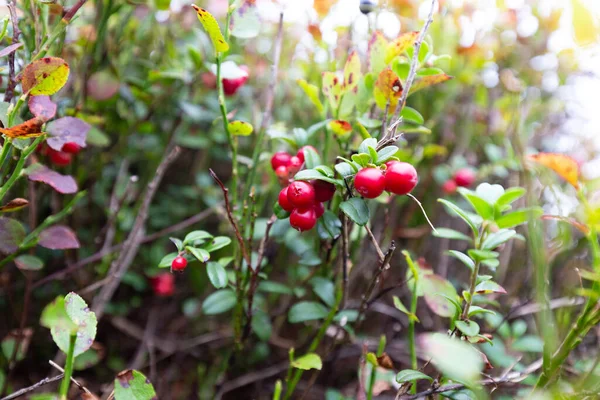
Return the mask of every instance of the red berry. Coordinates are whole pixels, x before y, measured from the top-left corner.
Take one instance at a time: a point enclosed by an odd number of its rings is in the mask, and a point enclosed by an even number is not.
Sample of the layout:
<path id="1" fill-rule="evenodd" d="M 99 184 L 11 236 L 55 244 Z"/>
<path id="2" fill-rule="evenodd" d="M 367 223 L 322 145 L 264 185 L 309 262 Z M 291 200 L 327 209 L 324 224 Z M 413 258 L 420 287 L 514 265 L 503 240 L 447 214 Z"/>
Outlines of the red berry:
<path id="1" fill-rule="evenodd" d="M 188 262 L 185 258 L 181 256 L 177 256 L 172 262 L 171 267 L 174 271 L 181 271 L 185 269 L 187 265 Z"/>
<path id="2" fill-rule="evenodd" d="M 317 202 L 314 206 L 314 210 L 317 218 L 320 218 L 325 212 L 325 208 L 323 204 L 324 203 Z"/>
<path id="3" fill-rule="evenodd" d="M 61 151 L 57 151 L 50 148 L 48 148 L 48 153 L 50 160 L 54 165 L 61 166 L 65 166 L 70 164 L 72 159 L 72 155 Z"/>
<path id="4" fill-rule="evenodd" d="M 74 142 L 68 142 L 63 145 L 62 150 L 64 152 L 72 154 L 76 154 L 81 150 L 81 146 Z"/>
<path id="5" fill-rule="evenodd" d="M 457 189 L 457 185 L 455 181 L 452 179 L 448 179 L 442 186 L 442 191 L 446 194 L 453 194 L 455 193 Z"/>
<path id="6" fill-rule="evenodd" d="M 174 276 L 170 273 L 166 272 L 158 275 L 152 278 L 151 281 L 152 288 L 155 294 L 159 296 L 171 296 L 174 292 Z"/>
<path id="7" fill-rule="evenodd" d="M 283 166 L 287 167 L 290 163 L 291 157 L 291 155 L 286 152 L 277 152 L 272 156 L 271 160 L 271 164 L 272 168 L 275 172 L 279 167 Z"/>
<path id="8" fill-rule="evenodd" d="M 304 151 L 305 149 L 309 148 L 315 152 L 317 152 L 317 151 L 313 146 L 307 145 L 308 146 L 304 146 L 298 150 L 297 155 L 297 156 L 301 161 L 303 164 L 305 160 Z"/>
<path id="9" fill-rule="evenodd" d="M 336 188 L 334 184 L 325 181 L 319 180 L 313 180 L 312 184 L 315 190 L 315 197 L 318 202 L 324 202 L 328 201 L 332 199 L 335 193 Z"/>
<path id="10" fill-rule="evenodd" d="M 354 184 L 355 188 L 360 195 L 366 198 L 371 199 L 375 198 L 382 194 L 386 185 L 385 177 L 382 171 L 377 168 L 372 168 L 364 168 L 357 173 L 355 177 Z"/>
<path id="11" fill-rule="evenodd" d="M 294 176 L 300 169 L 303 163 L 297 156 L 292 156 L 290 160 L 290 162 L 288 168 L 290 176 Z"/>
<path id="12" fill-rule="evenodd" d="M 468 168 L 462 168 L 457 170 L 455 174 L 454 179 L 457 185 L 461 187 L 469 187 L 475 182 L 476 178 L 476 174 L 472 169 Z"/>
<path id="13" fill-rule="evenodd" d="M 292 212 L 294 210 L 294 206 L 289 202 L 288 197 L 288 187 L 290 186 L 287 186 L 281 190 L 278 197 L 278 202 L 281 208 L 288 212 Z"/>
<path id="14" fill-rule="evenodd" d="M 417 171 L 411 164 L 404 162 L 395 161 L 386 163 L 387 168 L 385 174 L 385 182 L 386 186 L 385 189 L 390 192 L 399 195 L 404 195 L 410 193 L 416 185 L 418 181 Z"/>
<path id="15" fill-rule="evenodd" d="M 312 208 L 305 209 L 307 210 L 294 209 L 290 216 L 290 225 L 294 228 L 301 232 L 306 231 L 311 229 L 315 226 L 317 221 L 317 217 L 314 209 Z"/>
<path id="16" fill-rule="evenodd" d="M 306 209 L 311 207 L 315 202 L 315 190 L 311 184 L 307 182 L 303 181 L 295 181 L 290 184 L 288 188 L 288 199 L 291 204 L 296 208 Z"/>
<path id="17" fill-rule="evenodd" d="M 283 179 L 287 179 L 289 176 L 289 172 L 288 167 L 284 166 L 279 166 L 275 171 L 276 176 Z"/>
<path id="18" fill-rule="evenodd" d="M 228 96 L 234 95 L 237 92 L 239 88 L 243 86 L 248 79 L 248 75 L 233 79 L 227 79 L 223 78 L 222 80 L 224 93 Z"/>

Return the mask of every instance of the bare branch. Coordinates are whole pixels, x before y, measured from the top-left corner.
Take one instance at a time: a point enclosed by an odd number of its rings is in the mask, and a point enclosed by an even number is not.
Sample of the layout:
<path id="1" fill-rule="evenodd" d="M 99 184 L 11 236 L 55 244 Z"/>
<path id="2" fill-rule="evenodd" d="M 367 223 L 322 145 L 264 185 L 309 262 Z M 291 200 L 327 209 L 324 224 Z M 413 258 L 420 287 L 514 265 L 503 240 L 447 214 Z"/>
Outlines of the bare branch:
<path id="1" fill-rule="evenodd" d="M 362 316 L 368 308 L 370 298 L 380 276 L 390 261 L 396 248 L 396 244 L 392 241 L 388 250 L 383 259 L 381 259 L 379 267 L 375 272 L 367 290 L 363 296 L 359 310 L 357 321 L 360 321 Z"/>
<path id="2" fill-rule="evenodd" d="M 56 382 L 62 380 L 65 374 L 61 374 L 54 377 L 49 377 L 45 378 L 31 386 L 21 389 L 1 399 L 0 400 L 12 400 L 22 396 L 39 388 L 50 383 Z"/>
<path id="3" fill-rule="evenodd" d="M 9 53 L 9 68 L 8 83 L 5 94 L 4 98 L 4 102 L 10 102 L 14 95 L 14 90 L 17 84 L 15 77 L 15 52 Z M 18 43 L 18 39 L 21 32 L 18 26 L 18 20 L 15 0 L 12 0 L 8 2 L 7 6 L 9 10 L 13 32 L 12 41 L 13 45 L 14 44 Z"/>

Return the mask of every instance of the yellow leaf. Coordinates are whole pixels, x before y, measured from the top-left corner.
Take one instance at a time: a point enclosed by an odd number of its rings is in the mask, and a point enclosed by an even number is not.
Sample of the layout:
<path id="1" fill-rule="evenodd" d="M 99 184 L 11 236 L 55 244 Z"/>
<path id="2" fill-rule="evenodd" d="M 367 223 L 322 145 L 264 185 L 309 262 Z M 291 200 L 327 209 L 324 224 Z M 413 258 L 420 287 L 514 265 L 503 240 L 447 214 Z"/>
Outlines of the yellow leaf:
<path id="1" fill-rule="evenodd" d="M 229 46 L 222 34 L 219 26 L 214 16 L 204 9 L 192 4 L 192 6 L 197 13 L 198 18 L 211 39 L 216 51 L 219 52 L 224 52 L 229 50 Z"/>
<path id="2" fill-rule="evenodd" d="M 552 153 L 540 153 L 528 156 L 528 159 L 551 169 L 570 184 L 577 189 L 579 189 L 578 177 L 579 175 L 579 167 L 576 161 L 570 157 L 562 154 Z"/>
<path id="3" fill-rule="evenodd" d="M 232 135 L 239 136 L 249 136 L 253 131 L 253 126 L 249 123 L 242 121 L 237 120 L 229 123 L 228 126 L 229 131 Z"/>
<path id="4" fill-rule="evenodd" d="M 385 54 L 385 63 L 387 64 L 391 62 L 394 58 L 402 54 L 409 48 L 413 46 L 418 36 L 419 32 L 417 30 L 412 32 L 407 32 L 401 35 L 393 41 L 388 44 Z"/>
<path id="5" fill-rule="evenodd" d="M 63 59 L 55 57 L 46 57 L 41 59 L 34 61 L 26 66 L 22 74 L 22 84 L 23 92 L 33 96 L 42 95 L 52 95 L 59 91 L 67 82 L 70 70 L 68 65 Z"/>
<path id="6" fill-rule="evenodd" d="M 310 84 L 305 80 L 301 79 L 297 80 L 298 85 L 302 88 L 305 93 L 317 109 L 319 113 L 322 113 L 324 108 L 319 98 L 319 91 L 317 86 Z"/>
<path id="7" fill-rule="evenodd" d="M 420 90 L 436 84 L 444 82 L 453 78 L 453 77 L 443 73 L 444 74 L 428 75 L 415 79 L 410 89 L 410 93 L 411 95 L 416 92 Z"/>
<path id="8" fill-rule="evenodd" d="M 8 128 L 0 128 L 0 133 L 8 137 L 13 138 L 20 138 L 18 139 L 30 138 L 39 136 L 43 134 L 41 128 L 44 122 L 43 118 L 35 117 L 21 124 Z"/>
<path id="9" fill-rule="evenodd" d="M 581 0 L 571 0 L 572 8 L 572 20 L 574 31 L 575 40 L 578 45 L 583 46 L 596 43 L 600 34 L 600 28 L 598 22 L 593 13 L 585 6 Z"/>
<path id="10" fill-rule="evenodd" d="M 387 63 L 385 62 L 385 58 L 388 42 L 381 32 L 376 31 L 369 42 L 368 47 L 368 69 L 374 76 L 378 76 L 381 71 L 386 67 Z"/>
<path id="11" fill-rule="evenodd" d="M 356 51 L 353 51 L 349 56 L 346 62 L 344 69 L 344 91 L 347 92 L 356 90 L 361 73 L 361 65 L 359 57 Z"/>
<path id="12" fill-rule="evenodd" d="M 322 90 L 324 95 L 328 98 L 330 106 L 333 110 L 336 110 L 339 104 L 340 99 L 342 92 L 342 83 L 340 78 L 337 73 L 333 72 L 323 72 L 322 77 Z"/>
<path id="13" fill-rule="evenodd" d="M 388 101 L 390 105 L 389 112 L 393 113 L 402 94 L 403 88 L 398 76 L 397 76 L 389 67 L 381 71 L 375 84 L 373 92 L 376 103 L 381 109 L 385 109 Z"/>
<path id="14" fill-rule="evenodd" d="M 337 135 L 338 136 L 346 136 L 351 133 L 352 129 L 352 127 L 350 123 L 346 121 L 340 120 L 334 120 L 330 122 L 329 121 L 329 126 L 333 133 Z"/>

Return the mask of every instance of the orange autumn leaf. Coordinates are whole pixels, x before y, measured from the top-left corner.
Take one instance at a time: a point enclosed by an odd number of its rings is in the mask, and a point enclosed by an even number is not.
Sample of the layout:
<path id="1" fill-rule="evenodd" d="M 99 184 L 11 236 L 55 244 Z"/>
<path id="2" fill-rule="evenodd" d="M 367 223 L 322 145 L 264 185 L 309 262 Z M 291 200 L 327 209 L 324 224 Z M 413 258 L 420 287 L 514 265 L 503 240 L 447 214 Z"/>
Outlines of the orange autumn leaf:
<path id="1" fill-rule="evenodd" d="M 373 93 L 376 103 L 381 109 L 385 109 L 389 101 L 390 106 L 389 112 L 393 113 L 401 96 L 403 91 L 403 87 L 399 78 L 388 66 L 379 75 L 374 87 Z"/>
<path id="2" fill-rule="evenodd" d="M 396 57 L 402 54 L 409 48 L 413 46 L 419 34 L 419 31 L 414 31 L 410 32 L 407 32 L 401 35 L 397 38 L 388 44 L 385 55 L 385 62 L 389 63 Z"/>
<path id="3" fill-rule="evenodd" d="M 342 136 L 342 137 L 347 135 L 352 131 L 352 127 L 350 123 L 346 121 L 342 120 L 334 120 L 330 122 L 329 121 L 329 126 L 333 133 L 337 135 L 338 136 Z"/>
<path id="4" fill-rule="evenodd" d="M 410 89 L 410 95 L 422 89 L 444 82 L 453 78 L 453 77 L 443 73 L 442 74 L 430 75 L 423 76 L 415 80 L 412 85 Z"/>
<path id="5" fill-rule="evenodd" d="M 581 232 L 586 235 L 590 233 L 590 228 L 586 225 L 577 221 L 573 218 L 565 217 L 557 215 L 542 215 L 541 218 L 543 220 L 556 220 L 564 222 L 571 225 L 577 229 Z"/>
<path id="6" fill-rule="evenodd" d="M 329 11 L 331 7 L 334 3 L 336 1 L 332 0 L 314 0 L 314 4 L 313 6 L 314 8 L 321 17 L 325 16 Z"/>
<path id="7" fill-rule="evenodd" d="M 41 127 L 44 123 L 43 119 L 39 117 L 35 117 L 25 122 L 9 128 L 0 128 L 0 133 L 10 138 L 19 138 L 19 139 L 36 137 L 42 135 Z"/>
<path id="8" fill-rule="evenodd" d="M 528 159 L 551 169 L 575 188 L 579 190 L 579 184 L 578 180 L 579 172 L 579 166 L 573 158 L 562 154 L 552 153 L 540 153 L 528 156 Z"/>

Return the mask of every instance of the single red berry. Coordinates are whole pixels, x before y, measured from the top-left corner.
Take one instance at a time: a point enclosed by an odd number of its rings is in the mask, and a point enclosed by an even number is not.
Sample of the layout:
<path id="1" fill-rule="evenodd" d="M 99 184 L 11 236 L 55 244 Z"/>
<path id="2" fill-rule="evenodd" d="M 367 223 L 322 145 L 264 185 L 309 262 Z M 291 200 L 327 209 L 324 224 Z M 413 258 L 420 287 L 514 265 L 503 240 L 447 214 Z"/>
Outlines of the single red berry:
<path id="1" fill-rule="evenodd" d="M 334 184 L 321 180 L 313 180 L 312 184 L 315 190 L 315 197 L 318 202 L 324 202 L 328 201 L 332 199 L 335 193 L 336 188 Z"/>
<path id="2" fill-rule="evenodd" d="M 455 181 L 452 179 L 448 179 L 442 186 L 442 191 L 446 194 L 450 195 L 455 193 L 457 189 L 457 185 Z"/>
<path id="3" fill-rule="evenodd" d="M 281 179 L 283 180 L 287 180 L 289 177 L 289 172 L 288 167 L 284 166 L 279 166 L 275 171 L 276 176 Z"/>
<path id="4" fill-rule="evenodd" d="M 167 272 L 159 274 L 151 279 L 151 285 L 153 290 L 155 294 L 162 297 L 167 296 L 171 296 L 174 292 L 174 276 L 170 273 Z"/>
<path id="5" fill-rule="evenodd" d="M 234 95 L 239 89 L 241 87 L 245 84 L 248 79 L 248 75 L 246 75 L 238 78 L 230 79 L 223 78 L 222 80 L 224 93 L 228 96 Z"/>
<path id="6" fill-rule="evenodd" d="M 295 181 L 290 184 L 287 191 L 288 199 L 292 206 L 303 209 L 310 208 L 315 202 L 315 190 L 311 184 L 307 182 L 303 181 Z"/>
<path id="7" fill-rule="evenodd" d="M 298 150 L 297 155 L 297 156 L 301 161 L 303 164 L 305 161 L 304 150 L 308 148 L 314 151 L 315 152 L 317 152 L 316 148 L 312 147 L 314 146 L 306 145 L 308 146 L 304 146 Z"/>
<path id="8" fill-rule="evenodd" d="M 293 156 L 290 158 L 290 162 L 288 168 L 290 176 L 294 176 L 300 169 L 303 163 L 297 156 Z"/>
<path id="9" fill-rule="evenodd" d="M 290 225 L 294 228 L 301 232 L 306 231 L 311 229 L 315 226 L 317 221 L 317 217 L 314 208 L 309 208 L 305 210 L 294 209 L 290 216 Z"/>
<path id="10" fill-rule="evenodd" d="M 386 185 L 385 177 L 382 171 L 377 168 L 367 167 L 369 168 L 364 168 L 357 173 L 355 177 L 354 184 L 355 188 L 360 195 L 366 198 L 371 199 L 375 198 L 382 194 Z"/>
<path id="11" fill-rule="evenodd" d="M 323 204 L 324 203 L 318 202 L 314 205 L 314 210 L 317 218 L 320 218 L 325 212 L 325 208 Z"/>
<path id="12" fill-rule="evenodd" d="M 65 166 L 70 164 L 72 160 L 72 155 L 68 153 L 60 151 L 52 150 L 54 149 L 49 148 L 47 153 L 49 156 L 50 160 L 54 165 L 61 166 Z"/>
<path id="13" fill-rule="evenodd" d="M 63 145 L 62 150 L 64 152 L 72 154 L 76 154 L 81 150 L 81 146 L 74 142 L 68 142 Z"/>
<path id="14" fill-rule="evenodd" d="M 286 152 L 277 152 L 272 156 L 271 160 L 271 164 L 272 168 L 275 172 L 279 167 L 283 166 L 287 167 L 290 163 L 291 157 L 291 155 Z"/>
<path id="15" fill-rule="evenodd" d="M 186 267 L 188 262 L 185 258 L 181 256 L 177 256 L 172 262 L 171 267 L 174 271 L 183 271 Z"/>
<path id="16" fill-rule="evenodd" d="M 289 202 L 288 197 L 288 187 L 290 186 L 287 186 L 281 190 L 278 197 L 278 202 L 281 208 L 288 212 L 292 212 L 294 210 L 294 206 Z"/>
<path id="17" fill-rule="evenodd" d="M 405 162 L 394 161 L 386 163 L 387 168 L 385 174 L 385 181 L 386 185 L 385 189 L 390 192 L 399 195 L 405 195 L 411 192 L 418 182 L 418 177 L 416 169 L 410 164 Z"/>
<path id="18" fill-rule="evenodd" d="M 468 168 L 462 168 L 457 170 L 455 174 L 454 179 L 457 185 L 461 187 L 470 187 L 475 182 L 476 178 L 476 174 L 472 169 Z"/>

